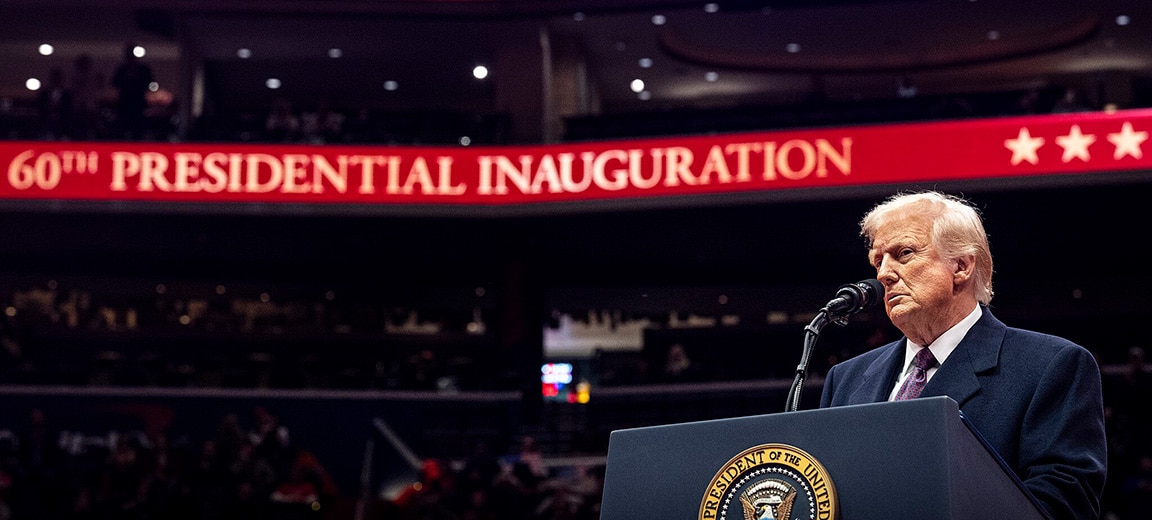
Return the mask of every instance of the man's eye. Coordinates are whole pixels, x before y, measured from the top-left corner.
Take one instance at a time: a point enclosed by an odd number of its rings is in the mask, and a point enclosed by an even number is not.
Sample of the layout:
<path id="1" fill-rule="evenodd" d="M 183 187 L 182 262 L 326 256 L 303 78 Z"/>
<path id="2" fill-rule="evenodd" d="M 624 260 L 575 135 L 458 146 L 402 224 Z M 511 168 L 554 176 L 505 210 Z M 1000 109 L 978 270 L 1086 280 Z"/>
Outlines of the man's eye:
<path id="1" fill-rule="evenodd" d="M 914 252 L 913 250 L 909 248 L 905 248 L 905 249 L 900 250 L 899 255 L 902 257 L 906 257 L 910 255 Z"/>

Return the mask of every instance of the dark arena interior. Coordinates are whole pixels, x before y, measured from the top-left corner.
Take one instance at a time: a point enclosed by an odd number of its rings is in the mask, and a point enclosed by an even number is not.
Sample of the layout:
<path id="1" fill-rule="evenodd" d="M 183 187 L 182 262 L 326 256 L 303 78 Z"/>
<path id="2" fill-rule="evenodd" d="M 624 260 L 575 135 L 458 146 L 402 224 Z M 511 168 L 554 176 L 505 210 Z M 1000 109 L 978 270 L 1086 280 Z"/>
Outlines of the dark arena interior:
<path id="1" fill-rule="evenodd" d="M 809 321 L 843 283 L 874 277 L 858 221 L 874 205 L 896 192 L 933 189 L 968 198 L 983 214 L 995 264 L 993 312 L 1007 324 L 1068 338 L 1094 352 L 1102 370 L 1110 460 L 1101 518 L 1127 520 L 1152 515 L 1152 422 L 1140 403 L 1152 398 L 1152 376 L 1144 361 L 1152 302 L 1147 243 L 1152 169 L 1098 167 L 1047 174 L 956 177 L 742 191 L 499 203 L 245 201 L 62 194 L 28 198 L 12 189 L 21 167 L 3 163 L 8 183 L 0 193 L 0 519 L 597 519 L 610 432 L 618 429 L 782 412 Z M 143 152 L 179 147 L 282 153 L 339 150 L 532 153 L 535 147 L 648 146 L 649 140 L 851 129 L 1126 113 L 1152 122 L 1152 6 L 1126 1 L 859 0 L 690 2 L 671 0 L 224 1 L 108 2 L 0 0 L 0 145 L 5 153 L 49 145 Z M 823 376 L 831 365 L 902 336 L 878 308 L 825 331 L 814 353 L 801 408 L 817 408 Z M 119 69 L 127 42 L 138 45 L 153 82 L 136 121 L 121 111 Z M 90 110 L 80 108 L 77 61 L 94 70 Z M 1091 152 L 1107 157 L 1112 147 L 1101 134 Z M 885 154 L 917 154 L 893 145 Z"/>

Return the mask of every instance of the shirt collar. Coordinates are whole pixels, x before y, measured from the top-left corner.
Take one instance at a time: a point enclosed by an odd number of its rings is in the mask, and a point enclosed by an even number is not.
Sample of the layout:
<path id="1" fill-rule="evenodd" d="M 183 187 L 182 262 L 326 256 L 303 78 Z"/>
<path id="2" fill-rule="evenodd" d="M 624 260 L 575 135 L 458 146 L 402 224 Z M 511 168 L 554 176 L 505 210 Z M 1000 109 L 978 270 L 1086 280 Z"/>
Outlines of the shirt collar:
<path id="1" fill-rule="evenodd" d="M 982 315 L 981 305 L 976 305 L 973 311 L 969 313 L 966 317 L 947 330 L 928 347 L 938 361 L 938 365 L 942 365 Z M 906 343 L 906 351 L 904 367 L 906 372 L 916 354 L 923 347 L 908 339 Z"/>

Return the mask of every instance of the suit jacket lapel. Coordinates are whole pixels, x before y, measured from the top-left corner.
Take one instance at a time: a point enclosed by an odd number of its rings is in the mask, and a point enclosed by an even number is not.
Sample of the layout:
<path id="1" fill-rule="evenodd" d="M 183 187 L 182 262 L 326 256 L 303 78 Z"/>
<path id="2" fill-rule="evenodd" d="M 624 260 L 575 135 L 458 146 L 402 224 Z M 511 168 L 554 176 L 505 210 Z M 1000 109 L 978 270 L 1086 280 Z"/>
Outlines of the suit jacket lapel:
<path id="1" fill-rule="evenodd" d="M 887 401 L 892 390 L 896 377 L 903 365 L 906 339 L 902 339 L 884 347 L 884 353 L 873 362 L 864 372 L 864 383 L 848 398 L 851 404 L 860 404 Z"/>
<path id="2" fill-rule="evenodd" d="M 920 396 L 934 396 L 947 395 L 957 402 L 961 407 L 981 389 L 977 375 L 997 366 L 1001 347 L 1006 330 L 1006 326 L 992 315 L 988 308 L 982 306 L 982 315 L 953 352 L 941 366 L 924 388 Z"/>

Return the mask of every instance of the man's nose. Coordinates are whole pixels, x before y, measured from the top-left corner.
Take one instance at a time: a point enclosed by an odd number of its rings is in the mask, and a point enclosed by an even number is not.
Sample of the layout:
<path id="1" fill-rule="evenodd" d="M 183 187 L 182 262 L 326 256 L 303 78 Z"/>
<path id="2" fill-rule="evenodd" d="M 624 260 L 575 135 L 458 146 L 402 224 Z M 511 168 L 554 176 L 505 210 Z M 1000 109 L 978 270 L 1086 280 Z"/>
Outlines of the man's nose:
<path id="1" fill-rule="evenodd" d="M 892 266 L 889 255 L 885 255 L 881 260 L 880 264 L 877 270 L 877 279 L 886 286 L 895 283 L 898 277 Z"/>

